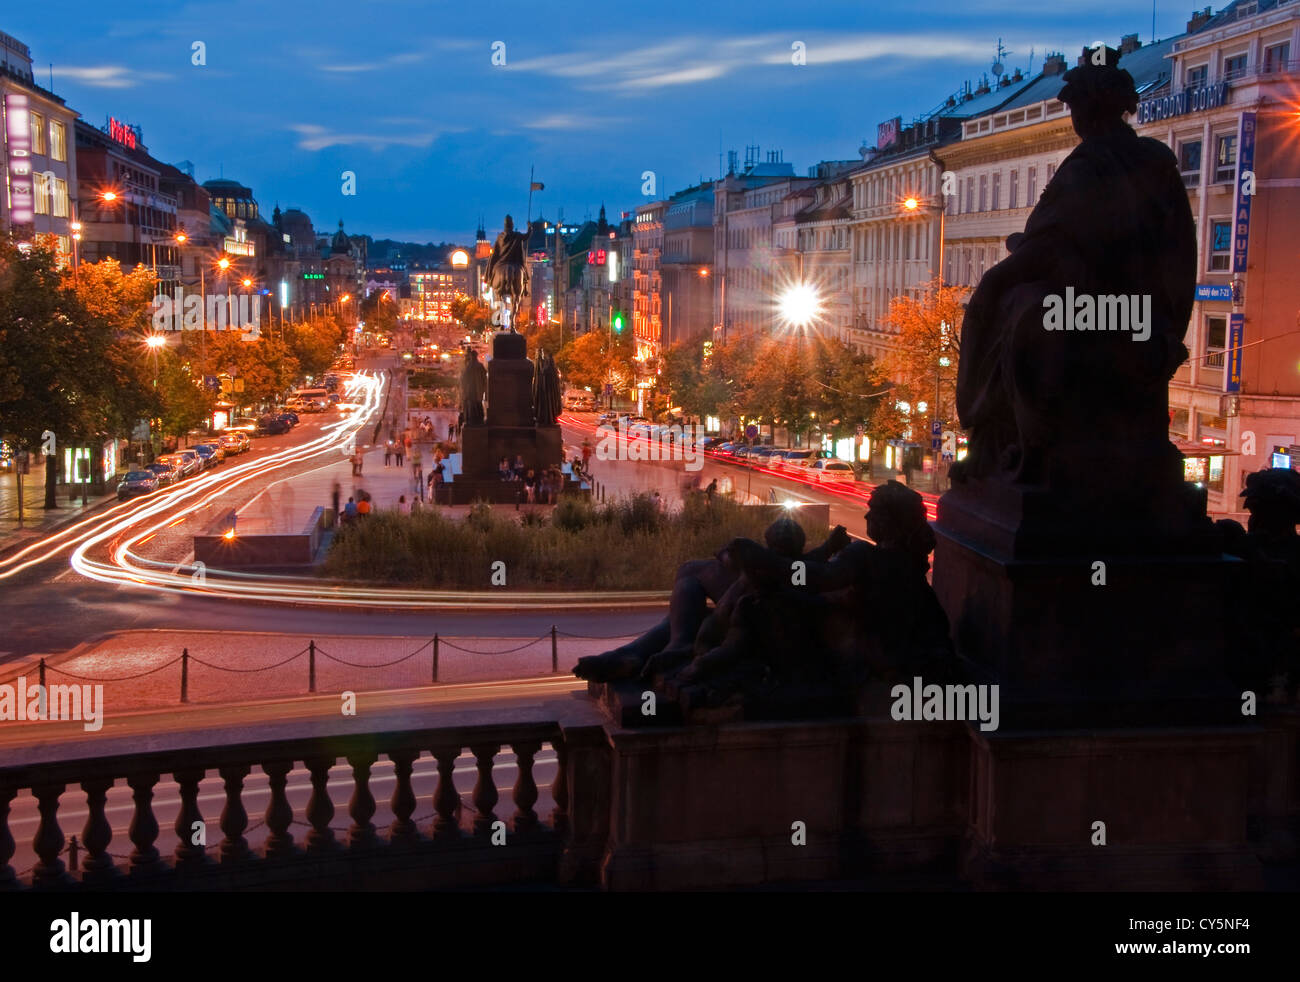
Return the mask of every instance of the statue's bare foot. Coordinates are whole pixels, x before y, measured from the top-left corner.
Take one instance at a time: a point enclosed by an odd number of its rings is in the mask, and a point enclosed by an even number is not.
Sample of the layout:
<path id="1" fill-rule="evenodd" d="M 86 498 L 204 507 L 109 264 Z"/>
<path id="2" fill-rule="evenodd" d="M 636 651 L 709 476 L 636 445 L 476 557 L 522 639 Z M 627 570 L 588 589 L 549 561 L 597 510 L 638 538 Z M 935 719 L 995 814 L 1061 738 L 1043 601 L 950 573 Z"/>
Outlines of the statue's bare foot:
<path id="1" fill-rule="evenodd" d="M 640 676 L 643 681 L 649 681 L 657 675 L 664 674 L 689 661 L 693 652 L 689 649 L 674 649 L 670 648 L 648 658 Z"/>

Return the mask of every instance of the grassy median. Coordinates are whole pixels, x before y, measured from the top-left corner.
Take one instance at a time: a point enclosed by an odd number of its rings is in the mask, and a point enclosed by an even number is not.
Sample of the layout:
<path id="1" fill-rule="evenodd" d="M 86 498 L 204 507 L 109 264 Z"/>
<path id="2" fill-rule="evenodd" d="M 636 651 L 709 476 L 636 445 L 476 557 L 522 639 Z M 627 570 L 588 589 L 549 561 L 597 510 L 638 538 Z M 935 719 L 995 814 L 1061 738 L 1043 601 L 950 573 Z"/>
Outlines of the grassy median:
<path id="1" fill-rule="evenodd" d="M 327 578 L 379 584 L 398 584 L 444 589 L 491 590 L 494 562 L 505 562 L 505 585 L 498 590 L 670 590 L 678 566 L 686 560 L 711 557 L 733 537 L 743 536 L 759 540 L 772 516 L 764 509 L 748 509 L 720 497 L 710 501 L 702 495 L 693 496 L 681 511 L 661 514 L 649 495 L 641 495 L 597 505 L 579 497 L 566 497 L 550 511 L 529 513 L 483 504 L 474 506 L 465 518 L 452 518 L 432 509 L 405 516 L 393 510 L 377 512 L 339 529 L 320 572 Z M 809 534 L 812 541 L 823 539 L 825 530 Z"/>

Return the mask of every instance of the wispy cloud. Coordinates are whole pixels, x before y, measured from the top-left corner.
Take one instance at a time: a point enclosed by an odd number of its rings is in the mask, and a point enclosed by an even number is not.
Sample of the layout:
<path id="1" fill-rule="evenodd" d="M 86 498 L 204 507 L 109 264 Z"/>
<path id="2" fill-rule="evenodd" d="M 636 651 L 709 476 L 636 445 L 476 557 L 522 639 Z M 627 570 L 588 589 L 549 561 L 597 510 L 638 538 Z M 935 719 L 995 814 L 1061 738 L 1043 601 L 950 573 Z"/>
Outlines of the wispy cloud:
<path id="1" fill-rule="evenodd" d="M 572 130 L 593 129 L 609 124 L 610 120 L 574 113 L 554 113 L 526 121 L 521 126 L 530 129 L 557 130 Z"/>
<path id="2" fill-rule="evenodd" d="M 103 88 L 130 88 L 143 83 L 172 78 L 170 74 L 143 71 L 120 65 L 104 65 L 89 67 L 71 66 L 55 67 L 54 72 L 57 77 L 71 79 L 91 86 Z"/>
<path id="3" fill-rule="evenodd" d="M 421 63 L 427 59 L 427 55 L 420 52 L 397 54 L 367 62 L 361 62 L 345 64 L 322 64 L 317 67 L 322 71 L 333 73 L 358 73 L 379 71 L 401 66 Z"/>
<path id="4" fill-rule="evenodd" d="M 688 36 L 640 48 L 621 50 L 617 56 L 586 52 L 558 53 L 508 64 L 510 70 L 573 79 L 581 88 L 638 92 L 710 81 L 753 67 L 792 66 L 793 42 L 803 42 L 806 67 L 890 59 L 983 58 L 989 45 L 960 33 L 823 34 L 801 33 L 740 36 L 723 39 Z"/>
<path id="5" fill-rule="evenodd" d="M 315 124 L 294 124 L 289 128 L 299 134 L 298 148 L 317 152 L 332 146 L 367 146 L 376 152 L 390 146 L 428 147 L 439 134 L 432 131 L 420 133 L 388 134 L 336 132 Z"/>

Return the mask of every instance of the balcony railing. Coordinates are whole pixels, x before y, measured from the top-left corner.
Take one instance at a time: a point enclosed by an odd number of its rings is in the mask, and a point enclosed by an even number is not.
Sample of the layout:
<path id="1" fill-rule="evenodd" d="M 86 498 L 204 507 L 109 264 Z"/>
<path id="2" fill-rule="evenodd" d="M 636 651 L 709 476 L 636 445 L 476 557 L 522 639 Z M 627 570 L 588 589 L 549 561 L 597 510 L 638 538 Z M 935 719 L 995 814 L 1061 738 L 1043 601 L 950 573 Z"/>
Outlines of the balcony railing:
<path id="1" fill-rule="evenodd" d="M 553 878 L 562 835 L 568 828 L 565 748 L 558 723 L 525 722 L 241 743 L 222 746 L 100 756 L 0 768 L 0 889 L 236 889 L 290 883 L 296 887 L 425 888 L 456 864 L 456 884 Z M 40 813 L 32 848 L 38 858 L 31 870 L 17 874 L 9 864 L 16 851 L 8 820 L 12 801 L 23 789 L 29 789 Z M 253 850 L 245 836 L 250 830 L 244 787 L 255 766 L 269 782 L 270 799 L 260 823 L 268 829 L 265 845 Z M 168 774 L 180 791 L 174 826 L 177 845 L 169 857 L 158 849 L 160 829 L 152 800 Z M 121 779 L 131 788 L 130 854 L 117 853 L 106 804 L 109 791 Z M 560 764 L 551 790 L 556 806 L 545 824 L 533 808 L 539 797 L 533 761 L 545 743 L 554 748 Z M 391 761 L 396 783 L 389 803 L 393 819 L 385 830 L 372 823 L 377 807 L 369 779 L 381 754 Z M 413 764 L 427 752 L 437 763 L 437 787 L 427 801 L 432 810 L 427 824 L 414 817 L 421 803 L 412 783 Z M 513 813 L 508 822 L 497 817 L 498 791 L 493 773 L 504 744 L 514 753 Z M 59 812 L 71 798 L 70 784 L 84 792 L 85 823 L 69 850 Z M 467 748 L 473 755 L 477 776 L 468 810 L 454 782 L 455 762 Z M 213 772 L 221 778 L 225 798 L 219 816 L 202 811 L 199 784 Z M 301 813 L 294 810 L 286 787 L 297 762 L 310 773 L 310 797 Z M 329 773 L 341 760 L 350 767 L 349 797 L 336 800 Z M 220 841 L 206 847 L 195 830 L 219 827 Z M 351 825 L 338 831 L 331 824 L 339 807 L 345 807 Z M 295 841 L 294 824 L 308 826 L 302 841 Z"/>

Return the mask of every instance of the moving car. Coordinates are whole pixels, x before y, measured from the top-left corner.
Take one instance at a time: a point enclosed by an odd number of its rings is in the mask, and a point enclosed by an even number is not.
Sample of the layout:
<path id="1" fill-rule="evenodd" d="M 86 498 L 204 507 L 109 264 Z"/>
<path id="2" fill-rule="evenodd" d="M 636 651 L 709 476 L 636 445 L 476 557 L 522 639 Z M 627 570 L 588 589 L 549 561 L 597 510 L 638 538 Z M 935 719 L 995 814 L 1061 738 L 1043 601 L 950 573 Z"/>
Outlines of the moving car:
<path id="1" fill-rule="evenodd" d="M 158 487 L 164 487 L 172 485 L 178 482 L 181 476 L 177 468 L 172 464 L 159 461 L 147 465 L 144 469 L 154 473 L 158 479 Z"/>
<path id="2" fill-rule="evenodd" d="M 150 470 L 141 470 L 127 472 L 119 483 L 117 489 L 117 499 L 122 501 L 132 497 L 153 492 L 159 487 L 159 477 Z"/>
<path id="3" fill-rule="evenodd" d="M 296 426 L 300 423 L 300 418 L 296 412 L 287 410 L 277 413 L 276 417 L 288 423 L 292 427 Z"/>
<path id="4" fill-rule="evenodd" d="M 853 483 L 857 478 L 851 465 L 843 461 L 831 459 L 820 459 L 813 462 L 809 467 L 809 473 L 813 475 L 818 482 L 827 483 Z"/>
<path id="5" fill-rule="evenodd" d="M 240 417 L 232 420 L 231 424 L 225 428 L 225 432 L 243 432 L 247 434 L 251 434 L 256 430 L 257 424 L 257 420 L 249 417 Z"/>
<path id="6" fill-rule="evenodd" d="M 730 440 L 717 445 L 708 447 L 710 450 L 724 456 L 731 456 L 735 451 L 738 445 Z"/>

